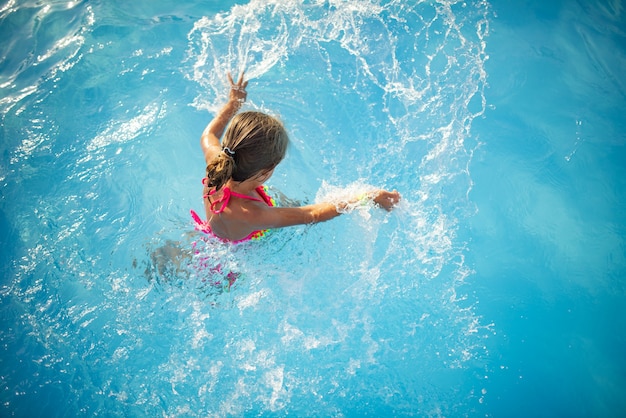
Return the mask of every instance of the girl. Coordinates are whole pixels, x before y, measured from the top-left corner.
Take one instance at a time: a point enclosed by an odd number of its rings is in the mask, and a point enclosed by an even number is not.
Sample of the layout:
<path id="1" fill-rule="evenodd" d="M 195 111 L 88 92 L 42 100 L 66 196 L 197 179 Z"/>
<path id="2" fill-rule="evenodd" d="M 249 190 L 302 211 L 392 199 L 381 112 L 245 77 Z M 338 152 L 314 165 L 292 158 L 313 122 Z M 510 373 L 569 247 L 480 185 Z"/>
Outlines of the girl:
<path id="1" fill-rule="evenodd" d="M 243 72 L 236 83 L 228 72 L 230 87 L 229 101 L 203 131 L 200 142 L 207 165 L 206 176 L 203 180 L 203 193 L 206 218 L 204 222 L 193 210 L 191 213 L 200 230 L 218 237 L 226 241 L 239 242 L 260 237 L 267 229 L 322 222 L 336 217 L 345 209 L 363 200 L 370 200 L 389 211 L 399 202 L 400 194 L 396 191 L 376 190 L 339 204 L 319 203 L 298 207 L 275 207 L 272 199 L 266 193 L 262 184 L 271 177 L 275 168 L 284 157 L 288 143 L 288 137 L 283 126 L 277 119 L 259 112 L 245 112 L 237 114 L 247 95 Z M 220 145 L 220 138 L 225 134 Z"/>

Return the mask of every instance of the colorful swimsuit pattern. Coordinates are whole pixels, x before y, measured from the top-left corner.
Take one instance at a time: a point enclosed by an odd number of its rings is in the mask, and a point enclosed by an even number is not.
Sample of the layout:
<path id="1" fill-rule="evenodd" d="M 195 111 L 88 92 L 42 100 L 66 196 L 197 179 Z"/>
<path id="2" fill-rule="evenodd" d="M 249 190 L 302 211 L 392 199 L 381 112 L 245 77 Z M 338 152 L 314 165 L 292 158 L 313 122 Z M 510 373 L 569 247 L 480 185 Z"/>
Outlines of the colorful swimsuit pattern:
<path id="1" fill-rule="evenodd" d="M 232 196 L 239 198 L 256 201 L 263 202 L 272 207 L 276 205 L 274 199 L 268 195 L 266 186 L 260 186 L 255 189 L 262 199 L 257 198 L 241 194 L 232 191 L 227 187 L 223 187 L 223 196 L 210 204 L 210 211 L 215 214 L 219 214 L 223 212 L 227 206 Z M 193 210 L 190 211 L 192 217 L 196 224 L 196 229 L 213 236 L 216 236 L 211 229 L 208 221 L 203 221 L 197 213 Z M 252 240 L 257 240 L 263 237 L 270 230 L 262 230 L 254 231 L 244 238 L 239 240 L 232 240 L 221 239 L 228 242 L 237 243 Z M 207 198 L 215 193 L 215 189 L 208 194 L 203 197 Z M 203 183 L 207 180 L 203 179 Z"/>

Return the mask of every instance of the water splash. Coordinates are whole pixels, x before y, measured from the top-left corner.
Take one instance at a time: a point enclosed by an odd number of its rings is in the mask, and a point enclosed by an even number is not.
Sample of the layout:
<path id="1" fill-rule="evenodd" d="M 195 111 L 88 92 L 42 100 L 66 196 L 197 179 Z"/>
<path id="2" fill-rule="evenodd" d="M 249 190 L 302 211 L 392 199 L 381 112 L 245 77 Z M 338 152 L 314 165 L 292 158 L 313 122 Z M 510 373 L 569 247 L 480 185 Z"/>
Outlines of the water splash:
<path id="1" fill-rule="evenodd" d="M 389 395 L 389 404 L 376 395 L 359 397 L 354 393 L 374 393 L 378 387 L 366 377 L 383 378 L 373 370 L 412 360 L 426 369 L 412 368 L 387 387 L 395 389 L 398 381 L 427 381 L 435 374 L 445 375 L 479 361 L 486 328 L 472 312 L 472 302 L 463 292 L 464 282 L 472 273 L 464 260 L 465 245 L 458 232 L 458 221 L 474 211 L 468 196 L 472 186 L 469 164 L 479 141 L 471 136 L 472 121 L 484 114 L 489 6 L 486 2 L 327 2 L 251 2 L 219 15 L 200 19 L 189 34 L 187 77 L 199 85 L 202 93 L 193 100 L 196 107 L 216 111 L 225 99 L 224 73 L 245 69 L 252 80 L 248 105 L 282 115 L 292 133 L 293 150 L 285 162 L 287 173 L 297 173 L 299 162 L 290 167 L 290 158 L 321 166 L 318 197 L 343 199 L 332 183 L 350 189 L 365 187 L 362 180 L 400 189 L 405 201 L 390 216 L 368 207 L 326 225 L 300 231 L 279 233 L 273 242 L 247 254 L 241 267 L 249 270 L 250 277 L 262 277 L 258 270 L 271 269 L 279 277 L 259 279 L 247 287 L 248 294 L 259 296 L 239 307 L 242 317 L 253 322 L 250 311 L 263 310 L 266 328 L 275 336 L 262 338 L 249 330 L 232 331 L 235 340 L 248 340 L 254 344 L 253 354 L 268 353 L 272 360 L 270 364 L 255 364 L 241 373 L 239 382 L 224 382 L 242 395 L 228 401 L 229 408 L 245 408 L 254 397 L 268 401 L 282 395 L 285 404 L 296 395 L 320 403 L 317 393 L 334 393 L 355 403 L 359 400 L 377 403 L 381 411 L 392 403 L 401 404 L 407 394 Z M 318 358 L 320 348 L 329 363 L 345 361 L 329 353 L 344 350 L 350 358 L 346 368 L 324 370 L 325 381 L 298 381 L 290 358 L 299 356 L 302 375 L 318 375 L 305 359 Z M 456 407 L 435 396 L 401 410 L 449 413 Z M 251 385 L 250 377 L 274 373 L 279 366 L 283 379 L 275 379 L 272 395 Z M 313 196 L 296 189 L 305 181 L 293 174 L 272 179 L 283 190 L 295 189 L 303 201 Z M 299 255 L 295 265 L 273 250 L 278 241 L 289 241 L 289 251 Z M 318 327 L 302 318 L 306 316 L 334 316 L 332 325 Z M 351 310 L 350 316 L 338 306 L 326 306 L 323 314 L 318 307 L 331 302 L 338 293 Z M 221 364 L 240 369 L 228 355 L 219 357 Z M 376 310 L 383 310 L 395 321 L 377 319 Z M 271 305 L 279 303 L 286 312 L 272 314 Z M 325 405 L 327 411 L 342 411 L 337 402 Z M 272 341 L 299 342 L 278 348 Z M 310 347 L 304 356 L 296 353 L 296 347 Z M 310 282 L 323 282 L 324 290 L 316 290 Z M 420 385 L 425 394 L 433 389 Z M 228 379 L 221 372 L 216 379 Z M 296 278 L 287 271 L 298 271 Z"/>
<path id="2" fill-rule="evenodd" d="M 128 103 L 85 136 L 86 148 L 51 149 L 56 164 L 69 167 L 60 185 L 32 181 L 33 191 L 53 186 L 37 199 L 37 212 L 21 211 L 17 222 L 25 254 L 12 265 L 18 277 L 0 290 L 17 306 L 14 322 L 23 324 L 36 343 L 19 352 L 20 338 L 6 339 L 29 376 L 40 375 L 47 382 L 37 389 L 12 371 L 7 381 L 20 383 L 15 391 L 55 396 L 54 382 L 61 380 L 74 411 L 86 414 L 200 416 L 257 413 L 343 415 L 451 414 L 470 411 L 479 398 L 466 391 L 475 374 L 471 364 L 480 363 L 481 324 L 462 288 L 471 271 L 464 263 L 464 242 L 458 236 L 458 220 L 472 208 L 466 197 L 472 183 L 468 167 L 476 140 L 470 137 L 471 121 L 484 110 L 486 2 L 343 2 L 253 1 L 222 14 L 198 19 L 189 34 L 187 55 L 181 69 L 199 92 L 188 100 L 201 109 L 217 110 L 225 95 L 224 73 L 246 68 L 252 80 L 248 106 L 280 112 L 290 129 L 294 147 L 272 180 L 275 186 L 305 203 L 337 186 L 373 184 L 399 188 L 405 200 L 392 215 L 368 206 L 324 225 L 276 231 L 258 245 L 231 247 L 199 240 L 194 254 L 182 257 L 181 265 L 152 263 L 167 272 L 159 279 L 142 263 L 146 252 L 157 257 L 171 241 L 173 251 L 193 248 L 184 234 L 192 227 L 178 218 L 151 240 L 152 233 L 167 195 L 157 175 L 126 183 L 118 179 L 134 179 L 138 153 L 124 154 L 156 131 L 150 126 L 173 116 L 176 103 L 163 97 L 142 100 L 114 94 Z M 30 155 L 47 144 L 36 130 L 59 129 L 42 120 L 11 155 L 22 177 L 59 173 L 51 168 L 28 171 Z M 40 54 L 46 63 L 62 52 L 76 65 L 80 55 L 72 55 L 76 40 Z M 114 76 L 139 72 L 144 49 L 131 48 L 133 62 L 120 65 Z M 41 93 L 40 85 L 23 78 L 18 91 Z M 45 79 L 50 86 L 65 73 L 61 70 Z M 142 79 L 146 69 L 131 80 L 113 77 L 130 85 Z M 223 282 L 231 271 L 238 274 L 236 284 Z M 211 276 L 195 267 L 211 262 Z M 132 269 L 129 258 L 140 260 Z"/>

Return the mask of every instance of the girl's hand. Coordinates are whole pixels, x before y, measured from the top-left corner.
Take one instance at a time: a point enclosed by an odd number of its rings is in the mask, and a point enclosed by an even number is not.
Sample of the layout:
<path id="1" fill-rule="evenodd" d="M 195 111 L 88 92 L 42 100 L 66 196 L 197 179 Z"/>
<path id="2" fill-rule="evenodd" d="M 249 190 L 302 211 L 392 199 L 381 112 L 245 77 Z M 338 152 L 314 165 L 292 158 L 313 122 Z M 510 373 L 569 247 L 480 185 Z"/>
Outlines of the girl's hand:
<path id="1" fill-rule="evenodd" d="M 220 139 L 224 133 L 224 131 L 232 118 L 238 111 L 246 99 L 247 95 L 246 88 L 249 81 L 244 81 L 244 73 L 242 72 L 236 84 L 233 80 L 230 71 L 227 75 L 230 86 L 229 100 L 207 126 L 202 134 L 200 142 L 207 165 L 221 150 Z"/>
<path id="2" fill-rule="evenodd" d="M 227 74 L 230 85 L 229 101 L 233 101 L 242 104 L 246 99 L 247 95 L 246 88 L 248 84 L 248 80 L 244 81 L 244 72 L 242 72 L 237 82 L 235 83 L 230 72 Z"/>
<path id="3" fill-rule="evenodd" d="M 388 211 L 392 210 L 395 205 L 400 201 L 401 195 L 396 190 L 390 191 L 383 190 L 379 190 L 374 194 L 373 200 L 376 204 Z"/>

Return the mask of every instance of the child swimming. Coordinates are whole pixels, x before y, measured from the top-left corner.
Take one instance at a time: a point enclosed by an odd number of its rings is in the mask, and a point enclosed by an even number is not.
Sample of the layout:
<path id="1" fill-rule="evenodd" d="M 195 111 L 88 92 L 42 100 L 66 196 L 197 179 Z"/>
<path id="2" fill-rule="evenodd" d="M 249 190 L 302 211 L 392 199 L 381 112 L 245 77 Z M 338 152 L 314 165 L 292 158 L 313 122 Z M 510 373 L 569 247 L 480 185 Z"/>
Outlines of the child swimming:
<path id="1" fill-rule="evenodd" d="M 281 121 L 264 113 L 251 111 L 237 113 L 247 98 L 246 88 L 248 84 L 242 72 L 236 83 L 229 72 L 227 76 L 230 84 L 229 100 L 204 130 L 200 142 L 206 163 L 206 176 L 203 180 L 203 195 L 206 217 L 204 222 L 193 210 L 191 213 L 199 229 L 225 241 L 238 242 L 249 240 L 260 236 L 268 229 L 323 222 L 332 219 L 357 203 L 371 201 L 388 212 L 401 200 L 398 191 L 375 190 L 339 203 L 324 202 L 298 207 L 276 207 L 272 199 L 267 194 L 263 185 L 272 175 L 276 166 L 281 162 L 285 155 L 289 139 Z"/>

